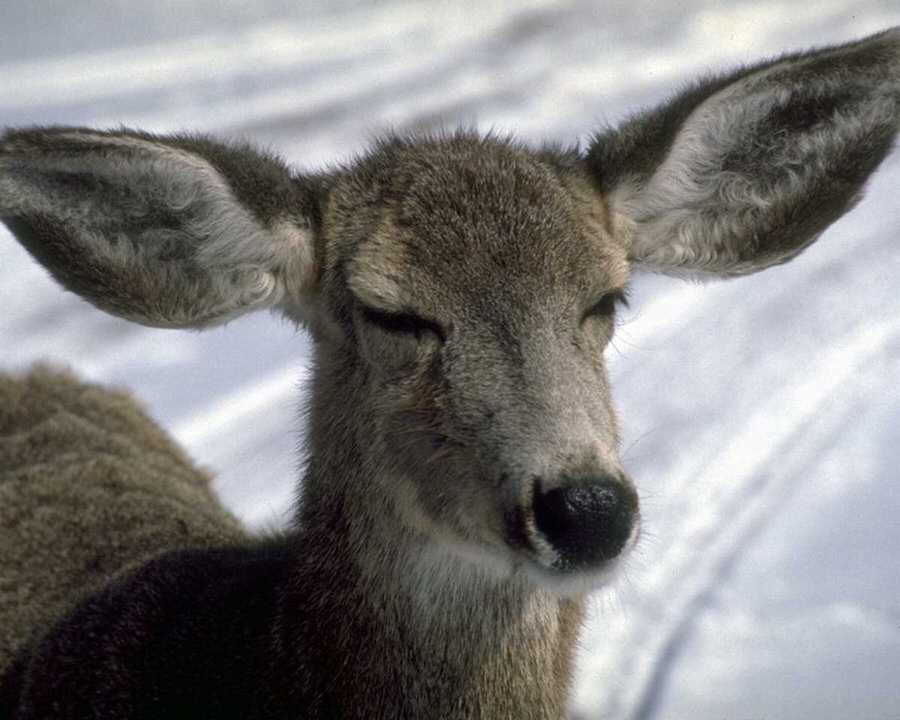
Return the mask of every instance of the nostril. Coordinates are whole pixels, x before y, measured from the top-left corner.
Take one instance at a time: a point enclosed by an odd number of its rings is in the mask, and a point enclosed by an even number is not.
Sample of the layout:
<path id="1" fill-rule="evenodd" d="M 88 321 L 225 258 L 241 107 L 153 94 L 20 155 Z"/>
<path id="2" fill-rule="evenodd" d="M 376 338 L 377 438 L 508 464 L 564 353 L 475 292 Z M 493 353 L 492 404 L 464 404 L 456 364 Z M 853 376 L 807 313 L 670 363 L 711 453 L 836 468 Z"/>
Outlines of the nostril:
<path id="1" fill-rule="evenodd" d="M 536 527 L 560 555 L 566 566 L 587 566 L 614 558 L 625 547 L 633 527 L 638 504 L 636 493 L 629 485 L 611 478 L 604 478 L 591 484 L 554 488 L 544 493 L 537 491 L 534 498 L 534 514 Z"/>

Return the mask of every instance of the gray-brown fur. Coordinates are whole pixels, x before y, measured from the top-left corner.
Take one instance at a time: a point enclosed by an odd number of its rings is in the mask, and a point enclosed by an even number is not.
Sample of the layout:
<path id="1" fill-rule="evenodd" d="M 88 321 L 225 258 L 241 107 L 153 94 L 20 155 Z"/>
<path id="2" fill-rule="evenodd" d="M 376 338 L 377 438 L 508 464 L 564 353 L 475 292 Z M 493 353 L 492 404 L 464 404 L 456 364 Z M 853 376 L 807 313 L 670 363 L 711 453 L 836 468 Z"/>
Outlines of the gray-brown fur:
<path id="1" fill-rule="evenodd" d="M 34 632 L 44 632 L 80 599 L 129 567 L 167 550 L 187 546 L 215 546 L 244 539 L 239 524 L 221 506 L 210 489 L 208 476 L 193 466 L 181 450 L 150 420 L 127 394 L 81 383 L 63 371 L 37 366 L 22 378 L 0 374 L 0 615 L 0 677 Z"/>
<path id="2" fill-rule="evenodd" d="M 309 455 L 293 530 L 281 540 L 236 542 L 240 536 L 207 493 L 195 501 L 201 516 L 235 534 L 211 550 L 205 536 L 159 541 L 159 555 L 91 588 L 78 607 L 52 609 L 61 620 L 50 630 L 34 619 L 30 642 L 0 684 L 0 702 L 19 720 L 78 717 L 355 718 L 562 718 L 584 593 L 606 579 L 640 532 L 636 494 L 617 457 L 618 433 L 602 358 L 632 267 L 729 278 L 791 259 L 857 200 L 867 177 L 885 156 L 900 126 L 900 29 L 838 48 L 798 54 L 698 83 L 664 106 L 595 137 L 586 154 L 463 132 L 443 137 L 386 138 L 352 165 L 318 177 L 297 175 L 272 156 L 203 138 L 64 128 L 11 131 L 0 139 L 0 217 L 61 283 L 106 310 L 147 324 L 198 327 L 266 306 L 307 324 L 316 342 L 309 411 Z M 70 501 L 52 500 L 64 516 Z"/>
<path id="3" fill-rule="evenodd" d="M 860 199 L 859 189 L 892 146 L 896 135 L 900 105 L 898 35 L 896 28 L 864 40 L 809 53 L 795 53 L 698 82 L 656 110 L 635 115 L 621 127 L 596 135 L 586 158 L 603 192 L 612 196 L 647 195 L 635 200 L 637 211 L 634 215 L 648 240 L 656 242 L 659 236 L 682 235 L 680 247 L 652 247 L 639 239 L 635 249 L 646 265 L 664 272 L 693 275 L 740 275 L 791 259 Z M 670 199 L 652 191 L 654 176 L 678 142 L 683 141 L 700 102 L 720 106 L 723 118 L 734 114 L 736 106 L 756 104 L 743 121 L 734 123 L 733 134 L 726 143 L 710 143 L 706 157 L 696 157 L 684 183 L 696 190 Z M 715 252 L 703 247 L 704 235 L 714 228 Z M 620 197 L 622 206 L 632 202 L 629 197 Z"/>

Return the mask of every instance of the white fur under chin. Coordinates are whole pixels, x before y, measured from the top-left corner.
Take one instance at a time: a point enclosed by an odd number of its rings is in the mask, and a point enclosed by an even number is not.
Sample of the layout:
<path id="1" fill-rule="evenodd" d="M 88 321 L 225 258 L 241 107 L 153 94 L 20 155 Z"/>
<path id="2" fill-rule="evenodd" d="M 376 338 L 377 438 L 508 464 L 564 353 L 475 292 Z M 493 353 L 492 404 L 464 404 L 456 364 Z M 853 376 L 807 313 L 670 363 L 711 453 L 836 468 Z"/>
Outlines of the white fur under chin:
<path id="1" fill-rule="evenodd" d="M 586 571 L 560 571 L 531 562 L 522 565 L 522 570 L 531 582 L 561 597 L 574 597 L 595 591 L 610 584 L 615 578 L 621 565 L 622 556 L 620 555 L 596 570 Z"/>
<path id="2" fill-rule="evenodd" d="M 532 557 L 512 548 L 505 552 L 462 542 L 449 544 L 432 544 L 418 556 L 408 574 L 417 585 L 414 595 L 431 601 L 450 585 L 456 593 L 504 583 L 525 583 L 561 597 L 574 597 L 592 592 L 608 585 L 615 580 L 624 560 L 636 543 L 640 531 L 636 526 L 622 551 L 617 557 L 592 570 L 563 571 L 552 567 L 558 556 L 547 542 L 542 543 L 551 551 L 549 556 Z"/>

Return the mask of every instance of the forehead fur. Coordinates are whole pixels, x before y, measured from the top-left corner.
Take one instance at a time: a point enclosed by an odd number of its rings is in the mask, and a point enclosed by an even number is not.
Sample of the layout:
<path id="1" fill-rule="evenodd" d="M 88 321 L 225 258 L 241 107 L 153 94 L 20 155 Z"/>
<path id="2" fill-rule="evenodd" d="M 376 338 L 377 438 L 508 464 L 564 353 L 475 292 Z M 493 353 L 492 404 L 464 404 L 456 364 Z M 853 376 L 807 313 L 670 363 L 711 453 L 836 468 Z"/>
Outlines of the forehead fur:
<path id="1" fill-rule="evenodd" d="M 611 223 L 602 201 L 583 172 L 579 156 L 571 151 L 531 150 L 507 140 L 461 133 L 452 137 L 385 141 L 354 170 L 354 191 L 371 197 L 369 207 L 377 208 L 353 244 L 345 249 L 348 285 L 361 301 L 397 311 L 495 302 L 500 289 L 559 303 L 561 293 L 568 293 L 570 302 L 624 284 L 627 276 L 626 249 L 612 236 Z"/>

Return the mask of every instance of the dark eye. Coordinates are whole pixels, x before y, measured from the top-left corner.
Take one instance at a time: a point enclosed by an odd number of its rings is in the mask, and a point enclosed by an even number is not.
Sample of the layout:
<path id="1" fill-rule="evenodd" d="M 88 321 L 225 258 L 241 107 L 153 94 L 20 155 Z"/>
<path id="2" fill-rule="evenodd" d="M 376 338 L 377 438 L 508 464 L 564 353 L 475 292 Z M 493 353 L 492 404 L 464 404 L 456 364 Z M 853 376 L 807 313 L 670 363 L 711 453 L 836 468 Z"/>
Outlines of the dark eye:
<path id="1" fill-rule="evenodd" d="M 617 289 L 604 294 L 585 314 L 585 318 L 592 317 L 612 317 L 617 307 L 621 305 L 628 307 L 628 299 L 625 289 Z"/>
<path id="2" fill-rule="evenodd" d="M 409 335 L 419 339 L 425 334 L 432 334 L 443 342 L 445 338 L 444 330 L 439 324 L 433 321 L 413 314 L 401 313 L 390 313 L 366 307 L 362 312 L 366 322 L 377 327 L 390 334 L 399 335 Z"/>

